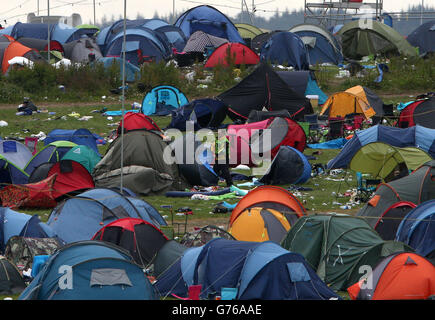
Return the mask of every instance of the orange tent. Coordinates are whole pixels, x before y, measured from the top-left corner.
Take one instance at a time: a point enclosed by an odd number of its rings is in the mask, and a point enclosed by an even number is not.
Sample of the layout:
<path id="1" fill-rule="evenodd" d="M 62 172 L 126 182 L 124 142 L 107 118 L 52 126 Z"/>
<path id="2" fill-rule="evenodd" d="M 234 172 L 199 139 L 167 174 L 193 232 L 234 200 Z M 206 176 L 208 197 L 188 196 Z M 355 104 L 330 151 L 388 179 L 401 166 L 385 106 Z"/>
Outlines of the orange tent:
<path id="1" fill-rule="evenodd" d="M 387 257 L 379 263 L 368 277 L 367 282 L 361 280 L 347 289 L 350 296 L 353 300 L 397 300 L 426 299 L 430 296 L 435 294 L 435 266 L 429 261 L 420 255 L 413 253 L 399 253 Z"/>
<path id="2" fill-rule="evenodd" d="M 22 57 L 28 53 L 29 52 L 34 50 L 28 47 L 27 47 L 16 41 L 12 41 L 14 42 L 10 42 L 6 49 L 4 51 L 2 63 L 2 70 L 3 74 L 5 74 L 9 68 L 9 63 L 8 61 L 15 57 Z"/>
<path id="3" fill-rule="evenodd" d="M 331 118 L 340 117 L 344 117 L 349 114 L 362 114 L 368 119 L 375 115 L 376 113 L 372 107 L 369 104 L 366 98 L 361 97 L 359 92 L 353 90 L 349 91 L 345 91 L 332 94 L 328 99 L 323 105 L 320 115 L 327 114 Z"/>

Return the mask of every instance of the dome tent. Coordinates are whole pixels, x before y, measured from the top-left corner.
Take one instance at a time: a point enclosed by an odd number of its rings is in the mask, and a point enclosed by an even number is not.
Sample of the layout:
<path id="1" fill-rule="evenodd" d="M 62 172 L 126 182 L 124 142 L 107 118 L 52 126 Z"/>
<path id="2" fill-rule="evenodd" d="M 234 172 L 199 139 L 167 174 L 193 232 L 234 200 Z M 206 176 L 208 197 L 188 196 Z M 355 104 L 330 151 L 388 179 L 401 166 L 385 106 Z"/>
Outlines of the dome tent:
<path id="1" fill-rule="evenodd" d="M 265 242 L 258 242 L 236 241 L 218 238 L 210 241 L 204 246 L 187 249 L 180 258 L 173 263 L 170 268 L 160 275 L 154 285 L 156 292 L 163 297 L 173 293 L 179 296 L 187 296 L 188 288 L 192 285 L 201 285 L 200 298 L 210 298 L 220 294 L 223 287 L 235 288 L 237 292 L 235 300 L 317 300 L 340 299 L 334 292 L 325 285 L 303 259 L 301 255 L 287 251 L 275 243 L 269 241 Z"/>
<path id="2" fill-rule="evenodd" d="M 98 241 L 81 241 L 64 246 L 50 256 L 36 276 L 25 290 L 19 295 L 19 300 L 140 300 L 155 300 L 155 294 L 148 278 L 144 276 L 143 270 L 136 264 L 130 254 L 122 248 L 106 242 Z M 59 273 L 61 266 L 71 266 L 72 288 L 65 290 L 59 290 L 59 284 L 64 273 Z"/>

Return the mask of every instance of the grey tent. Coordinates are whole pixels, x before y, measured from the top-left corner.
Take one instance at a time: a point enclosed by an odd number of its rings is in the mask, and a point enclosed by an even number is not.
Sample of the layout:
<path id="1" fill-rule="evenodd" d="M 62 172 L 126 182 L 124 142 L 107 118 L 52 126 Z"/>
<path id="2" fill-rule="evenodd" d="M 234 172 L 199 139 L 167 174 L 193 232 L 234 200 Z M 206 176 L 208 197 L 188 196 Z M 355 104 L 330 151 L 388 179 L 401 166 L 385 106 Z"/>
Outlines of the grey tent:
<path id="1" fill-rule="evenodd" d="M 64 53 L 65 57 L 73 62 L 87 62 L 91 61 L 90 55 L 93 55 L 95 60 L 102 58 L 103 56 L 98 45 L 97 44 L 95 39 L 91 38 L 83 38 L 64 44 Z"/>
<path id="2" fill-rule="evenodd" d="M 13 265 L 9 260 L 2 256 L 0 256 L 0 295 L 17 294 L 24 290 L 26 287 L 24 280 L 16 266 Z"/>
<path id="3" fill-rule="evenodd" d="M 435 160 L 431 160 L 422 166 L 409 175 L 393 181 L 389 183 L 381 183 L 372 197 L 358 213 L 357 215 L 365 218 L 370 225 L 374 227 L 381 216 L 390 206 L 400 201 L 408 201 L 417 205 L 428 200 L 435 198 L 435 182 L 434 178 L 435 174 Z"/>
<path id="4" fill-rule="evenodd" d="M 181 179 L 176 163 L 168 164 L 164 157 L 164 152 L 168 145 L 158 134 L 145 130 L 135 130 L 128 132 L 122 136 L 120 136 L 112 142 L 103 158 L 95 167 L 93 171 L 93 175 L 96 187 L 101 187 L 112 188 L 120 185 L 121 173 L 121 147 L 123 144 L 123 185 L 137 194 L 147 195 L 152 194 L 158 194 L 172 190 L 181 190 L 188 185 Z"/>
<path id="5" fill-rule="evenodd" d="M 192 52 L 199 52 L 203 53 L 206 47 L 212 47 L 216 48 L 223 44 L 229 41 L 226 39 L 213 36 L 202 31 L 195 31 L 189 38 L 185 46 L 183 51 L 187 53 Z"/>
<path id="6" fill-rule="evenodd" d="M 153 276 L 157 278 L 160 275 L 173 265 L 172 264 L 178 260 L 188 248 L 185 246 L 174 240 L 169 240 L 161 247 L 156 256 L 153 262 Z"/>

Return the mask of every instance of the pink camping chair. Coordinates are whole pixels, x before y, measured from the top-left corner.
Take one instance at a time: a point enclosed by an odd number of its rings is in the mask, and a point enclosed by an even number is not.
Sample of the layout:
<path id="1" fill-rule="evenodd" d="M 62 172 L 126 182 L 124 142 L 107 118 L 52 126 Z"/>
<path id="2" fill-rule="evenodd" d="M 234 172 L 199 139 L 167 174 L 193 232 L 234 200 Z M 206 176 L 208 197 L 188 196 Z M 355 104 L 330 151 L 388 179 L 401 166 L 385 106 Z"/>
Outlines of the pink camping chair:
<path id="1" fill-rule="evenodd" d="M 37 148 L 38 138 L 36 137 L 25 137 L 25 144 L 29 149 L 32 153 L 32 155 L 35 155 L 37 152 Z"/>

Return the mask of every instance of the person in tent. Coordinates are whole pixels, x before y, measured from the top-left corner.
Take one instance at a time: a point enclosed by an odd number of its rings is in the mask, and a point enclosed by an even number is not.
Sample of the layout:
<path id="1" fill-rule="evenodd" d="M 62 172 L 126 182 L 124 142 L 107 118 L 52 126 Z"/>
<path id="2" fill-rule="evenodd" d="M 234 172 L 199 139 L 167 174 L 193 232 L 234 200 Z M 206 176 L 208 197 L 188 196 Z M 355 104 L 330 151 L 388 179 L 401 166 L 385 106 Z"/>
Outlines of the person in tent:
<path id="1" fill-rule="evenodd" d="M 215 162 L 213 166 L 213 169 L 217 175 L 225 179 L 227 187 L 229 187 L 233 185 L 232 177 L 231 176 L 229 166 L 229 142 L 228 138 L 224 135 L 219 137 L 216 141 L 214 148 L 215 156 Z"/>

